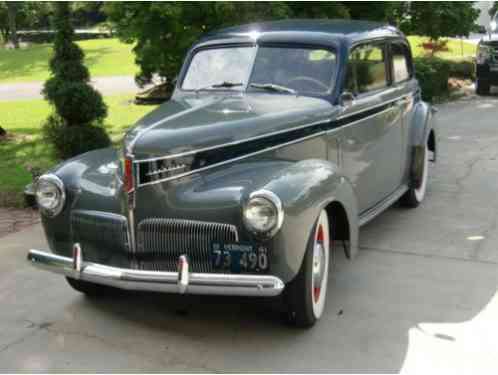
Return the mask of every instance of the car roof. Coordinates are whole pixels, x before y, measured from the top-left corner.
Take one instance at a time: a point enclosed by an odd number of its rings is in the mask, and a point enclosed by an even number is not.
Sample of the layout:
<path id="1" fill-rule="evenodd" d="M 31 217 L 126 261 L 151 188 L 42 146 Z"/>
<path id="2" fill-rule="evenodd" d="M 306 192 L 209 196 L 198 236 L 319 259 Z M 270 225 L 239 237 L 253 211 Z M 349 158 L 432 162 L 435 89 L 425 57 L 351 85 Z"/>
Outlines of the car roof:
<path id="1" fill-rule="evenodd" d="M 296 36 L 299 40 L 313 42 L 314 39 L 319 40 L 323 40 L 327 37 L 341 40 L 349 44 L 368 39 L 386 37 L 405 37 L 402 33 L 394 27 L 384 23 L 366 21 L 352 20 L 314 19 L 289 19 L 285 20 L 253 23 L 230 27 L 210 32 L 204 35 L 201 41 L 210 41 L 218 39 L 237 39 L 257 33 L 258 37 L 267 41 L 278 41 L 286 39 L 286 35 L 289 40 L 295 40 Z"/>

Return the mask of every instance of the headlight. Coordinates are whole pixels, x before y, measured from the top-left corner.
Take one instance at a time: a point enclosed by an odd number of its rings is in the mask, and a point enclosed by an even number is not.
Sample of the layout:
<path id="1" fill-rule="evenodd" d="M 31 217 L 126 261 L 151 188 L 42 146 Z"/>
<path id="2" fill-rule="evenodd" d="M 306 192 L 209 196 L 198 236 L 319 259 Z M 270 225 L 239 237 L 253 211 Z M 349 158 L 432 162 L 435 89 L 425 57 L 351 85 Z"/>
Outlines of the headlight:
<path id="1" fill-rule="evenodd" d="M 65 199 L 65 190 L 62 181 L 56 176 L 52 174 L 46 174 L 48 175 L 43 175 L 36 181 L 36 199 L 38 206 L 42 211 L 42 212 L 48 216 L 53 217 L 59 214 L 64 207 Z"/>
<path id="2" fill-rule="evenodd" d="M 251 194 L 243 209 L 243 220 L 245 225 L 248 230 L 258 236 L 269 238 L 275 235 L 281 227 L 284 219 L 284 214 L 281 202 L 277 195 L 267 190 L 259 190 Z"/>

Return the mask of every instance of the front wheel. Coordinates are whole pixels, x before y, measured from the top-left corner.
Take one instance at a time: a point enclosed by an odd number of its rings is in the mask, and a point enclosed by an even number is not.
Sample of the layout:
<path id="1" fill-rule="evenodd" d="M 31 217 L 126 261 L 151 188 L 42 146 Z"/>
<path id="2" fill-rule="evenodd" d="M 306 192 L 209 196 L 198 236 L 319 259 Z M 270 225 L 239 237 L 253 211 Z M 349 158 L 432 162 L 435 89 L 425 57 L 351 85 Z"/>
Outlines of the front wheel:
<path id="1" fill-rule="evenodd" d="M 312 327 L 322 315 L 325 307 L 330 257 L 330 248 L 329 225 L 327 214 L 325 210 L 322 210 L 309 237 L 307 248 L 299 273 L 285 288 L 285 300 L 288 317 L 291 324 L 301 327 Z"/>

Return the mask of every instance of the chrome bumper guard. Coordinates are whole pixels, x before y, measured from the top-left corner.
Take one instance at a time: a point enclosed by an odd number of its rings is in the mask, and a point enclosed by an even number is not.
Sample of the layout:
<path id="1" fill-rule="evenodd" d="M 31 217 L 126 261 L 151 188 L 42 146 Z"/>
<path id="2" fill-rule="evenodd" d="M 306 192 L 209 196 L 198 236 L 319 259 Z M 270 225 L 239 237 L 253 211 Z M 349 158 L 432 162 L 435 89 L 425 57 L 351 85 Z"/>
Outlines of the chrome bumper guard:
<path id="1" fill-rule="evenodd" d="M 158 292 L 187 294 L 228 295 L 239 296 L 270 297 L 279 295 L 285 287 L 284 283 L 277 277 L 265 275 L 218 274 L 196 273 L 189 273 L 188 257 L 184 256 L 179 257 L 178 272 L 160 272 L 129 269 L 113 267 L 95 263 L 85 262 L 82 258 L 81 248 L 75 244 L 73 251 L 73 258 L 66 257 L 33 249 L 29 251 L 27 258 L 34 266 L 73 278 L 127 290 L 151 291 Z"/>

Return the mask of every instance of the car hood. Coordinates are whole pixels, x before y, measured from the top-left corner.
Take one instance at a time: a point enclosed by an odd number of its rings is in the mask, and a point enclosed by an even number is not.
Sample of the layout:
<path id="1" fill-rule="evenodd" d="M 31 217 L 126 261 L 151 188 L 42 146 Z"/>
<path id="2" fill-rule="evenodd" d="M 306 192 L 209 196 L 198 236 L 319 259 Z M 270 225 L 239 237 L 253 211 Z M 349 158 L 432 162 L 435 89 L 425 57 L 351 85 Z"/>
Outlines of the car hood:
<path id="1" fill-rule="evenodd" d="M 295 127 L 329 119 L 337 114 L 338 109 L 324 99 L 283 94 L 250 93 L 215 95 L 203 93 L 169 101 L 142 118 L 125 136 L 125 150 L 139 159 L 151 158 L 177 154 L 224 145 Z"/>

